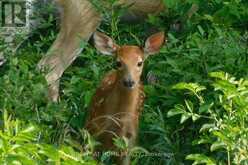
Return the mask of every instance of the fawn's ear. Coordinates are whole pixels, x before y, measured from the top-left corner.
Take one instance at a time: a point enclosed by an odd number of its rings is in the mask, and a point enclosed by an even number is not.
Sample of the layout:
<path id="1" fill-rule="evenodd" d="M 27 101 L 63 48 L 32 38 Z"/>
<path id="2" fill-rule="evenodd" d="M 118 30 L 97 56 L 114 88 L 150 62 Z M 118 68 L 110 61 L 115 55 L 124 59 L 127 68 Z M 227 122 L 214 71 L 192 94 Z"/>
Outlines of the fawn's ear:
<path id="1" fill-rule="evenodd" d="M 145 55 L 145 57 L 148 57 L 150 55 L 154 55 L 152 54 L 158 53 L 163 44 L 164 44 L 165 38 L 164 32 L 159 32 L 157 33 L 152 35 L 146 40 L 145 45 L 144 51 Z"/>
<path id="2" fill-rule="evenodd" d="M 112 38 L 111 38 L 104 34 L 100 32 L 95 32 L 93 35 L 94 44 L 97 50 L 101 52 L 102 54 L 107 55 L 111 55 L 115 54 L 116 51 L 119 46 L 113 42 Z"/>

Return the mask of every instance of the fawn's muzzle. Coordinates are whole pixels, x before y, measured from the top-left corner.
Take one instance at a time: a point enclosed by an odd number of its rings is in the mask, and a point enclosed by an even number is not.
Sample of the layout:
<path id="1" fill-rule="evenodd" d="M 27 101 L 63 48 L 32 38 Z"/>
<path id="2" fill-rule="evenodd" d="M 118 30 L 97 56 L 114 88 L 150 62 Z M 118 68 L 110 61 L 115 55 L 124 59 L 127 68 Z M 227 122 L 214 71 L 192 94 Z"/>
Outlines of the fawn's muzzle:
<path id="1" fill-rule="evenodd" d="M 134 87 L 135 83 L 133 80 L 123 80 L 123 85 L 128 88 L 130 88 Z"/>

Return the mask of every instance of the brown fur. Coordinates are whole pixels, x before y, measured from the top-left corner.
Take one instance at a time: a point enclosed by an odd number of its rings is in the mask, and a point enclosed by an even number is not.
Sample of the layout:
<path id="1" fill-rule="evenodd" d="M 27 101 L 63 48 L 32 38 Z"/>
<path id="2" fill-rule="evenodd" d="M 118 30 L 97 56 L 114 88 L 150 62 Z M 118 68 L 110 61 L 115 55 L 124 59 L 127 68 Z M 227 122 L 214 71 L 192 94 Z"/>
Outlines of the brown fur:
<path id="1" fill-rule="evenodd" d="M 143 86 L 139 79 L 141 73 L 135 73 L 139 76 L 135 78 L 138 82 L 134 88 L 135 89 L 126 89 L 121 82 L 123 72 L 119 70 L 115 70 L 108 73 L 103 79 L 100 86 L 97 90 L 93 98 L 92 103 L 90 109 L 90 113 L 89 118 L 86 124 L 86 128 L 92 135 L 96 136 L 101 143 L 102 143 L 101 150 L 111 150 L 115 149 L 112 139 L 116 137 L 122 137 L 124 136 L 129 139 L 129 148 L 134 146 L 137 135 L 140 112 L 143 106 L 144 101 L 144 97 Z M 140 58 L 144 59 L 143 51 L 139 48 L 135 46 L 122 46 L 117 52 L 117 58 L 121 58 L 122 60 L 127 66 L 129 70 L 135 72 L 137 66 L 137 62 Z"/>
<path id="2" fill-rule="evenodd" d="M 139 118 L 139 114 L 143 106 L 144 98 L 143 85 L 140 83 L 135 90 L 129 91 L 122 89 L 120 90 L 119 84 L 116 79 L 117 75 L 117 71 L 113 71 L 106 76 L 97 90 L 93 98 L 88 122 L 87 122 L 86 126 L 90 133 L 97 136 L 102 135 L 106 135 L 111 138 L 104 138 L 100 140 L 104 142 L 104 148 L 108 149 L 113 147 L 111 139 L 116 136 L 114 135 L 120 136 L 124 136 L 130 138 L 131 135 L 135 140 Z M 130 128 L 125 128 L 125 126 L 128 127 Z"/>

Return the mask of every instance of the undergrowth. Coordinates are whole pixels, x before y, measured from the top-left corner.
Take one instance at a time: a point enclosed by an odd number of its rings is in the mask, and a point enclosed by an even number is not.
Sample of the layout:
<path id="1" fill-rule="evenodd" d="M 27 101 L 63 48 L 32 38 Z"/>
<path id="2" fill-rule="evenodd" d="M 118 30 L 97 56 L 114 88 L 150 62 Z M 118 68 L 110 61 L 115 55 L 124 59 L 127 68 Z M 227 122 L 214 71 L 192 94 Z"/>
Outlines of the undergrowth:
<path id="1" fill-rule="evenodd" d="M 99 30 L 103 31 L 115 38 L 118 44 L 135 44 L 142 45 L 145 38 L 155 31 L 161 30 L 167 33 L 167 42 L 160 53 L 147 60 L 142 78 L 145 85 L 146 99 L 140 122 L 139 136 L 136 156 L 132 158 L 134 164 L 156 165 L 161 164 L 210 164 L 240 164 L 244 165 L 248 164 L 248 69 L 248 3 L 244 0 L 231 0 L 227 1 L 213 0 L 209 1 L 205 0 L 163 0 L 167 7 L 159 16 L 149 16 L 144 23 L 131 25 L 120 22 L 119 17 L 123 11 L 113 11 L 107 14 Z M 89 44 L 65 73 L 61 81 L 60 103 L 56 104 L 47 100 L 47 85 L 43 74 L 38 71 L 36 65 L 52 43 L 55 38 L 57 32 L 47 26 L 46 37 L 40 32 L 37 38 L 33 40 L 13 56 L 2 42 L 0 49 L 5 51 L 7 63 L 0 68 L 0 164 L 73 164 L 97 164 L 92 154 L 93 148 L 97 143 L 83 128 L 91 98 L 101 79 L 107 71 L 112 70 L 112 58 L 101 55 Z M 108 162 L 108 155 L 102 155 L 102 161 Z M 124 145 L 122 141 L 117 139 L 117 145 Z"/>

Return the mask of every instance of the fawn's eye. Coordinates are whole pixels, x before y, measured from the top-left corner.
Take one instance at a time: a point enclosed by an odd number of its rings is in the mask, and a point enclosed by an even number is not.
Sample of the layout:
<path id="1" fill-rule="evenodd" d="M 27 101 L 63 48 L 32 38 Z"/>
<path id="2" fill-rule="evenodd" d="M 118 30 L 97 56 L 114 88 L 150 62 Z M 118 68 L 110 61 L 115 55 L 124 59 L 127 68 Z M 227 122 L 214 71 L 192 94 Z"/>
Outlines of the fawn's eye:
<path id="1" fill-rule="evenodd" d="M 140 67 L 143 65 L 143 62 L 138 62 L 137 66 Z"/>
<path id="2" fill-rule="evenodd" d="M 119 61 L 116 62 L 116 67 L 120 68 L 122 65 L 123 64 Z"/>

